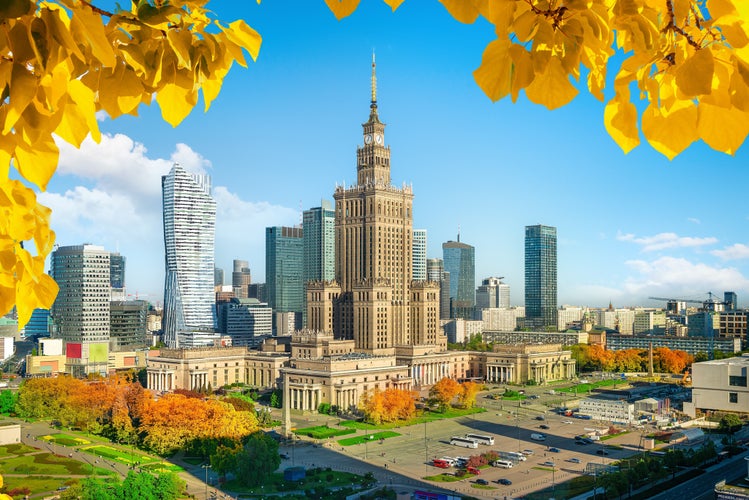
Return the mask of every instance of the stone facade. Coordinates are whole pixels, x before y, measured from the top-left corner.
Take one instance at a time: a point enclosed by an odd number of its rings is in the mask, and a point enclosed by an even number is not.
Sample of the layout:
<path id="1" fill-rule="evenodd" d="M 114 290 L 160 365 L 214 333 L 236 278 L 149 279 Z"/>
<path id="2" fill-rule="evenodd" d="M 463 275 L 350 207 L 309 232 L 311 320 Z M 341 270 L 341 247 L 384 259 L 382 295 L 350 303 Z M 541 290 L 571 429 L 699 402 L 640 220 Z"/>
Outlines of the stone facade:
<path id="1" fill-rule="evenodd" d="M 551 381 L 574 378 L 576 371 L 575 362 L 571 355 L 571 351 L 563 350 L 562 344 L 548 344 L 544 345 L 528 344 L 519 345 L 496 345 L 493 352 L 475 352 L 471 353 L 472 364 L 471 375 L 482 379 L 488 382 L 501 383 L 525 384 L 532 380 L 540 384 Z"/>

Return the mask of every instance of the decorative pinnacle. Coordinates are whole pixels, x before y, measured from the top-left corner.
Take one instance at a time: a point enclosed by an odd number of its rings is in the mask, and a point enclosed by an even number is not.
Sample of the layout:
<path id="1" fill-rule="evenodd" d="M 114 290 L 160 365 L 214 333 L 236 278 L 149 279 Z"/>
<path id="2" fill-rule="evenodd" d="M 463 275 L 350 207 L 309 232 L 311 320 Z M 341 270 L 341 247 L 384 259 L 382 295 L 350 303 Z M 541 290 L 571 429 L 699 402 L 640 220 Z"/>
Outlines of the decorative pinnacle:
<path id="1" fill-rule="evenodd" d="M 372 60 L 372 64 L 371 87 L 371 107 L 375 108 L 377 107 L 376 86 L 376 69 L 375 54 L 373 49 Z"/>

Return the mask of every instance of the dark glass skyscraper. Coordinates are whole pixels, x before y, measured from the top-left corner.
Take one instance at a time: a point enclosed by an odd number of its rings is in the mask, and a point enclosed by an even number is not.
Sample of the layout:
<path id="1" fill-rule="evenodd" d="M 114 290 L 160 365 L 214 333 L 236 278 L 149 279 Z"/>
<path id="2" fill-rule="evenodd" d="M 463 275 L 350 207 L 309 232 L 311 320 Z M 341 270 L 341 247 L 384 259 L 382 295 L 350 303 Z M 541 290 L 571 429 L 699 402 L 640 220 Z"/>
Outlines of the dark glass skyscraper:
<path id="1" fill-rule="evenodd" d="M 557 321 L 557 231 L 555 227 L 539 225 L 525 227 L 525 298 L 526 326 L 539 329 L 552 328 L 556 329 Z"/>
<path id="2" fill-rule="evenodd" d="M 303 262 L 303 229 L 298 227 L 267 227 L 266 232 L 266 286 L 268 303 L 275 312 L 295 312 L 299 314 L 303 313 L 304 303 Z"/>
<path id="3" fill-rule="evenodd" d="M 475 304 L 475 250 L 473 246 L 457 241 L 449 241 L 442 244 L 443 252 L 444 271 L 450 274 L 451 317 L 469 319 L 473 319 L 473 311 Z"/>

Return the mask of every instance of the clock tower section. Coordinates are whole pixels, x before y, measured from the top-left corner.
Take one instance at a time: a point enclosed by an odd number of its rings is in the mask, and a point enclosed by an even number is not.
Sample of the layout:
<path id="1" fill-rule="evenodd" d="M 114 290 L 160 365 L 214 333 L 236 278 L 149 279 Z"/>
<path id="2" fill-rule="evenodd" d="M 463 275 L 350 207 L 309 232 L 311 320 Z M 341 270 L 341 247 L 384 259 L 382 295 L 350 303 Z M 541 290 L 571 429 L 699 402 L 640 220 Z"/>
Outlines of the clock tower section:
<path id="1" fill-rule="evenodd" d="M 390 147 L 385 145 L 385 124 L 380 121 L 377 107 L 375 62 L 373 54 L 371 83 L 372 89 L 369 120 L 363 124 L 363 146 L 357 148 L 357 183 L 361 186 L 371 185 L 390 186 Z"/>

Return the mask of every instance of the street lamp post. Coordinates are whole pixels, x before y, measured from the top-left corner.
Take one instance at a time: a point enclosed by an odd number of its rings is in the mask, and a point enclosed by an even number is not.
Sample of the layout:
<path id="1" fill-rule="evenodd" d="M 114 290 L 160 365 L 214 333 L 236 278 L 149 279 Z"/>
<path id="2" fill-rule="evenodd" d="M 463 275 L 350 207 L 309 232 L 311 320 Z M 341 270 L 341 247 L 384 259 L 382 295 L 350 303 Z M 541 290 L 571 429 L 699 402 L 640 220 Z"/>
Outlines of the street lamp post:
<path id="1" fill-rule="evenodd" d="M 425 458 L 425 475 L 428 474 L 428 465 L 427 467 L 428 461 L 428 455 L 427 434 L 427 423 L 425 420 L 424 425 L 424 436 Z"/>
<path id="2" fill-rule="evenodd" d="M 205 497 L 207 500 L 208 496 L 208 470 L 212 467 L 208 464 L 204 464 L 200 467 L 204 468 L 205 472 Z"/>

